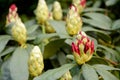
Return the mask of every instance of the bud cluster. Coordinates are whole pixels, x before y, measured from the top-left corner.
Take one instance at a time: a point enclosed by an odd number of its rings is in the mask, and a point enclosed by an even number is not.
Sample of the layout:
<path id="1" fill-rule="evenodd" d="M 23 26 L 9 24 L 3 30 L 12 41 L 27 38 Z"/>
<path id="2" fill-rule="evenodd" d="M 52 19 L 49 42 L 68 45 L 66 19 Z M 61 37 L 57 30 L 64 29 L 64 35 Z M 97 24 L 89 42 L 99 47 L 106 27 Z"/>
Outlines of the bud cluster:
<path id="1" fill-rule="evenodd" d="M 85 33 L 81 31 L 77 36 L 76 40 L 74 41 L 76 42 L 72 42 L 72 46 L 73 54 L 75 58 L 76 61 L 79 65 L 84 63 L 90 60 L 92 56 L 92 55 L 94 52 L 94 42 L 90 40 L 90 37 L 89 39 Z"/>

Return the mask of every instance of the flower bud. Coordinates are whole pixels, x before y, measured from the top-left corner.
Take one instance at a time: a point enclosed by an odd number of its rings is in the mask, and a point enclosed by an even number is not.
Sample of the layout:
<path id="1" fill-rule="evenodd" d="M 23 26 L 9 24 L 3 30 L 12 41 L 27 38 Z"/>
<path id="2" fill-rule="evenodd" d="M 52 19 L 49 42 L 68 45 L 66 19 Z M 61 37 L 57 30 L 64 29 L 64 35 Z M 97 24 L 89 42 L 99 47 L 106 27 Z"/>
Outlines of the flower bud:
<path id="1" fill-rule="evenodd" d="M 69 71 L 65 73 L 59 80 L 72 80 L 72 77 Z"/>
<path id="2" fill-rule="evenodd" d="M 77 38 L 75 42 L 72 42 L 72 48 L 74 57 L 77 63 L 80 65 L 90 60 L 92 56 L 92 55 L 94 52 L 94 42 L 90 40 L 84 32 L 80 32 L 77 36 Z"/>
<path id="3" fill-rule="evenodd" d="M 41 51 L 38 46 L 34 46 L 34 47 L 31 52 L 30 55 L 28 62 L 29 70 L 29 74 L 34 77 L 39 76 L 41 74 L 44 67 L 43 58 Z"/>
<path id="4" fill-rule="evenodd" d="M 45 23 L 45 29 L 47 33 L 54 33 L 55 31 L 51 24 L 47 21 Z M 49 15 L 48 20 L 53 20 L 52 12 L 50 12 Z"/>
<path id="5" fill-rule="evenodd" d="M 48 12 L 48 8 L 46 3 L 45 0 L 39 0 L 37 7 L 35 11 L 36 18 L 38 22 L 38 23 L 43 24 L 45 23 L 48 18 L 49 13 Z"/>
<path id="6" fill-rule="evenodd" d="M 73 0 L 73 4 L 77 7 L 78 13 L 81 13 L 82 12 L 86 5 L 86 0 Z"/>
<path id="7" fill-rule="evenodd" d="M 67 16 L 66 21 L 66 28 L 67 32 L 71 35 L 74 35 L 78 33 L 81 29 L 82 25 L 82 21 L 78 13 L 77 12 L 77 8 L 73 5 L 72 5 Z"/>
<path id="8" fill-rule="evenodd" d="M 17 8 L 15 4 L 12 4 L 9 9 L 9 12 L 6 18 L 6 26 L 10 24 L 11 22 L 15 22 L 17 18 L 18 20 L 19 18 L 19 17 L 17 13 Z"/>
<path id="9" fill-rule="evenodd" d="M 53 13 L 53 18 L 56 20 L 61 20 L 63 15 L 62 13 L 62 9 L 60 3 L 57 1 L 55 1 L 53 5 L 53 11 L 52 9 Z"/>
<path id="10" fill-rule="evenodd" d="M 22 47 L 27 47 L 25 45 L 27 38 L 27 32 L 25 26 L 22 22 L 21 19 L 17 19 L 14 24 L 11 30 L 12 34 L 12 35 L 15 41 L 16 40 L 21 46 Z"/>

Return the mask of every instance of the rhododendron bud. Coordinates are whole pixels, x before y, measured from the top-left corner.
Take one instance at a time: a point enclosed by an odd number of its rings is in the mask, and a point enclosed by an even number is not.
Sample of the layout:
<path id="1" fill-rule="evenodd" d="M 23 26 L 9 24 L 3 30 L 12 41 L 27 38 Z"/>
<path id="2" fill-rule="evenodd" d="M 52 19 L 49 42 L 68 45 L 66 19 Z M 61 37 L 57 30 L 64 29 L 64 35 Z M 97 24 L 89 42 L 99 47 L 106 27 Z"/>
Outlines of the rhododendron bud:
<path id="1" fill-rule="evenodd" d="M 54 33 L 55 31 L 51 24 L 47 21 L 45 23 L 45 29 L 47 33 Z M 51 13 L 50 11 L 48 20 L 53 20 L 52 11 Z"/>
<path id="2" fill-rule="evenodd" d="M 45 0 L 39 0 L 37 7 L 35 11 L 36 18 L 38 22 L 38 23 L 43 24 L 45 23 L 48 18 L 49 12 L 48 13 L 48 8 L 46 3 Z"/>
<path id="3" fill-rule="evenodd" d="M 17 13 L 17 8 L 15 4 L 12 4 L 9 9 L 9 12 L 6 18 L 6 26 L 10 24 L 11 22 L 15 22 L 17 18 L 18 20 L 19 18 L 19 17 Z"/>
<path id="4" fill-rule="evenodd" d="M 61 20 L 63 15 L 62 13 L 62 9 L 60 3 L 57 1 L 55 1 L 53 5 L 53 18 L 56 20 Z"/>
<path id="5" fill-rule="evenodd" d="M 65 73 L 59 80 L 72 80 L 72 77 L 69 71 Z"/>
<path id="6" fill-rule="evenodd" d="M 73 4 L 77 7 L 78 13 L 81 13 L 82 12 L 86 5 L 86 0 L 73 0 Z"/>
<path id="7" fill-rule="evenodd" d="M 72 48 L 74 57 L 77 63 L 80 65 L 90 60 L 94 52 L 94 42 L 90 40 L 84 32 L 80 32 L 77 36 L 76 40 L 74 41 L 76 42 L 72 42 Z"/>
<path id="8" fill-rule="evenodd" d="M 68 15 L 67 13 L 66 24 L 66 28 L 67 32 L 71 35 L 74 35 L 78 33 L 81 29 L 82 25 L 82 21 L 77 11 L 77 9 L 73 4 L 70 8 Z"/>
<path id="9" fill-rule="evenodd" d="M 26 43 L 27 38 L 27 34 L 25 26 L 20 19 L 17 19 L 14 24 L 11 30 L 12 34 L 12 35 L 15 41 L 16 40 L 21 46 L 22 47 L 26 47 L 25 43 Z"/>
<path id="10" fill-rule="evenodd" d="M 30 55 L 28 62 L 29 70 L 29 74 L 34 77 L 39 76 L 42 72 L 42 71 L 44 68 L 43 57 L 41 51 L 38 46 L 34 46 L 34 47 L 31 52 Z"/>

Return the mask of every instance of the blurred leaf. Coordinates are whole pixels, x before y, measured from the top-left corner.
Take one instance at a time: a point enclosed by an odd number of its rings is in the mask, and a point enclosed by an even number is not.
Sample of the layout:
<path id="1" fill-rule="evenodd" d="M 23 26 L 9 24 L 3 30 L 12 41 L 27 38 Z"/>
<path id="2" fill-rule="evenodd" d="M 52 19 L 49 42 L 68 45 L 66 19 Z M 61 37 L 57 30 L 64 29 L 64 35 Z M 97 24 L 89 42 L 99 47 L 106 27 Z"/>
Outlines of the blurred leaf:
<path id="1" fill-rule="evenodd" d="M 105 12 L 106 10 L 101 8 L 97 8 L 91 7 L 89 8 L 85 8 L 83 12 L 87 12 L 100 11 Z"/>
<path id="2" fill-rule="evenodd" d="M 102 2 L 101 0 L 96 0 L 94 3 L 93 7 L 100 7 L 100 6 Z"/>
<path id="3" fill-rule="evenodd" d="M 26 50 L 22 48 L 20 48 L 18 47 L 14 52 L 11 58 L 10 63 L 10 72 L 12 80 L 28 80 L 29 73 L 28 70 L 28 54 Z"/>
<path id="4" fill-rule="evenodd" d="M 97 64 L 93 66 L 101 69 L 104 70 L 120 70 L 120 69 L 112 67 L 113 66 L 109 66 L 101 64 Z"/>
<path id="5" fill-rule="evenodd" d="M 99 74 L 100 75 L 102 76 L 104 80 L 120 80 L 118 79 L 114 76 L 114 75 L 107 71 L 103 69 L 97 67 L 95 68 L 96 70 Z"/>
<path id="6" fill-rule="evenodd" d="M 60 78 L 65 72 L 70 71 L 68 70 L 72 68 L 76 65 L 74 64 L 66 64 L 58 68 L 46 71 L 46 72 L 39 76 L 34 78 L 33 80 L 56 80 Z"/>
<path id="7" fill-rule="evenodd" d="M 93 67 L 87 64 L 83 64 L 85 65 L 82 65 L 82 72 L 83 76 L 85 79 L 86 80 L 98 80 L 98 76 L 96 72 Z M 94 75 L 94 76 L 93 77 L 93 75 Z"/>
<path id="8" fill-rule="evenodd" d="M 99 13 L 86 13 L 83 15 L 89 18 L 92 18 L 90 19 L 83 18 L 83 22 L 87 23 L 94 26 L 95 27 L 102 29 L 109 30 L 110 30 L 111 25 L 112 23 L 111 19 L 107 16 L 103 14 Z"/>
<path id="9" fill-rule="evenodd" d="M 28 27 L 27 28 L 27 34 L 30 34 L 34 32 L 39 26 L 40 25 L 32 25 Z"/>
<path id="10" fill-rule="evenodd" d="M 115 21 L 114 22 L 112 26 L 112 30 L 115 30 L 120 29 L 120 19 L 119 19 Z"/>
<path id="11" fill-rule="evenodd" d="M 69 38 L 70 37 L 66 31 L 65 26 L 65 22 L 63 21 L 57 21 L 53 20 L 55 21 L 51 20 L 49 21 L 52 26 L 60 37 L 63 38 Z"/>
<path id="12" fill-rule="evenodd" d="M 50 42 L 45 46 L 44 53 L 43 55 L 44 59 L 50 58 L 52 56 L 58 51 L 60 47 L 64 45 L 65 43 L 64 44 L 65 39 L 58 39 L 60 40 L 55 40 Z"/>
<path id="13" fill-rule="evenodd" d="M 0 59 L 3 55 L 4 56 L 14 51 L 15 49 L 15 47 L 10 47 L 6 49 L 5 48 L 5 52 L 4 50 L 0 55 Z"/>
<path id="14" fill-rule="evenodd" d="M 106 7 L 107 6 L 111 6 L 116 4 L 118 0 L 105 0 Z"/>
<path id="15" fill-rule="evenodd" d="M 39 44 L 41 42 L 45 39 L 46 39 L 57 36 L 57 34 L 56 33 L 53 33 L 49 34 L 42 34 L 38 35 L 34 42 L 35 44 Z"/>
<path id="16" fill-rule="evenodd" d="M 10 68 L 9 70 L 10 66 L 9 68 L 10 61 L 10 57 L 9 59 L 5 61 L 2 65 L 1 69 L 1 73 L 0 80 L 12 80 L 10 73 Z"/>
<path id="17" fill-rule="evenodd" d="M 5 35 L 0 35 L 0 55 L 3 49 L 4 50 L 5 47 L 8 42 L 11 38 L 11 36 Z"/>
<path id="18" fill-rule="evenodd" d="M 111 54 L 110 59 L 111 59 L 116 62 L 120 62 L 120 56 L 116 51 L 112 49 L 102 45 L 99 45 L 97 46 L 104 49 L 108 52 L 110 53 L 105 53 L 106 56 L 110 54 Z"/>
<path id="19" fill-rule="evenodd" d="M 30 27 L 32 26 L 30 25 L 35 25 L 36 24 L 36 20 L 35 19 L 31 19 L 33 20 L 30 20 L 24 23 L 27 29 Z"/>

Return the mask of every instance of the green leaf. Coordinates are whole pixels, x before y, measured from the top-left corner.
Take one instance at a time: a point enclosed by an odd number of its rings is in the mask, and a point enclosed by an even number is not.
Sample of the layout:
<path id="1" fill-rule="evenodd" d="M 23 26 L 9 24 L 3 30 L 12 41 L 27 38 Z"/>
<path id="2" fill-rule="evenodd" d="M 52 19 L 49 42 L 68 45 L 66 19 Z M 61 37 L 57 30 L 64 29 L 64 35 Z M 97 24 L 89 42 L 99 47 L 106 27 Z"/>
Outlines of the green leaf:
<path id="1" fill-rule="evenodd" d="M 84 78 L 86 79 L 84 80 L 98 80 L 98 76 L 96 72 L 93 67 L 87 64 L 85 64 L 82 66 L 82 70 L 83 74 L 82 72 Z M 93 75 L 94 75 L 94 76 L 93 77 Z"/>
<path id="2" fill-rule="evenodd" d="M 56 80 L 60 78 L 65 72 L 70 71 L 68 70 L 72 68 L 76 65 L 74 64 L 66 64 L 58 68 L 46 71 L 46 72 L 39 76 L 34 78 L 33 80 Z"/>
<path id="3" fill-rule="evenodd" d="M 115 21 L 114 21 L 112 26 L 112 30 L 115 30 L 120 29 L 120 19 L 119 19 Z"/>
<path id="4" fill-rule="evenodd" d="M 34 32 L 39 26 L 40 25 L 32 25 L 28 27 L 27 30 L 27 34 L 30 34 Z"/>
<path id="5" fill-rule="evenodd" d="M 18 47 L 14 52 L 12 55 L 10 62 L 10 72 L 12 80 L 28 80 L 29 73 L 28 70 L 28 54 L 26 50 L 22 48 L 20 48 Z"/>
<path id="6" fill-rule="evenodd" d="M 83 18 L 83 22 L 87 23 L 94 26 L 94 27 L 100 28 L 100 29 L 110 30 L 111 24 L 112 24 L 112 22 L 111 19 L 109 17 L 103 14 L 100 13 L 85 13 L 84 16 L 89 17 L 86 19 L 86 18 Z M 90 18 L 90 19 L 89 19 Z"/>
<path id="7" fill-rule="evenodd" d="M 4 50 L 5 47 L 8 42 L 11 38 L 10 36 L 6 35 L 1 35 L 0 38 L 0 52 L 1 54 L 2 50 Z"/>
<path id="8" fill-rule="evenodd" d="M 101 64 L 97 64 L 93 66 L 104 70 L 120 70 L 120 69 L 112 67 L 113 66 L 109 66 Z"/>
<path id="9" fill-rule="evenodd" d="M 85 8 L 83 12 L 87 12 L 100 11 L 105 12 L 107 10 L 100 8 Z"/>
<path id="10" fill-rule="evenodd" d="M 14 51 L 15 49 L 15 47 L 10 47 L 6 49 L 5 48 L 5 52 L 4 50 L 0 55 L 0 59 L 3 55 L 4 56 Z"/>
<path id="11" fill-rule="evenodd" d="M 108 6 L 111 6 L 116 4 L 118 0 L 106 0 L 105 4 Z"/>
<path id="12" fill-rule="evenodd" d="M 118 79 L 114 76 L 114 75 L 107 71 L 103 69 L 97 67 L 96 69 L 95 67 L 96 70 L 99 74 L 100 75 L 102 76 L 104 80 L 120 80 Z"/>
<path id="13" fill-rule="evenodd" d="M 69 38 L 70 37 L 66 31 L 65 26 L 65 22 L 61 21 L 55 21 L 51 20 L 49 21 L 52 26 L 60 37 L 63 38 Z"/>
<path id="14" fill-rule="evenodd" d="M 64 45 L 65 43 L 64 44 L 65 39 L 57 39 L 59 40 L 55 40 L 50 42 L 45 46 L 44 53 L 43 55 L 44 59 L 50 58 L 52 56 L 58 51 L 60 47 Z"/>
<path id="15" fill-rule="evenodd" d="M 5 61 L 4 62 L 1 67 L 1 73 L 0 80 L 13 80 L 11 79 L 10 70 L 10 58 Z"/>
<path id="16" fill-rule="evenodd" d="M 41 42 L 45 39 L 49 39 L 49 38 L 57 36 L 57 34 L 56 33 L 52 33 L 50 34 L 42 34 L 38 35 L 34 42 L 35 44 L 39 44 Z"/>

